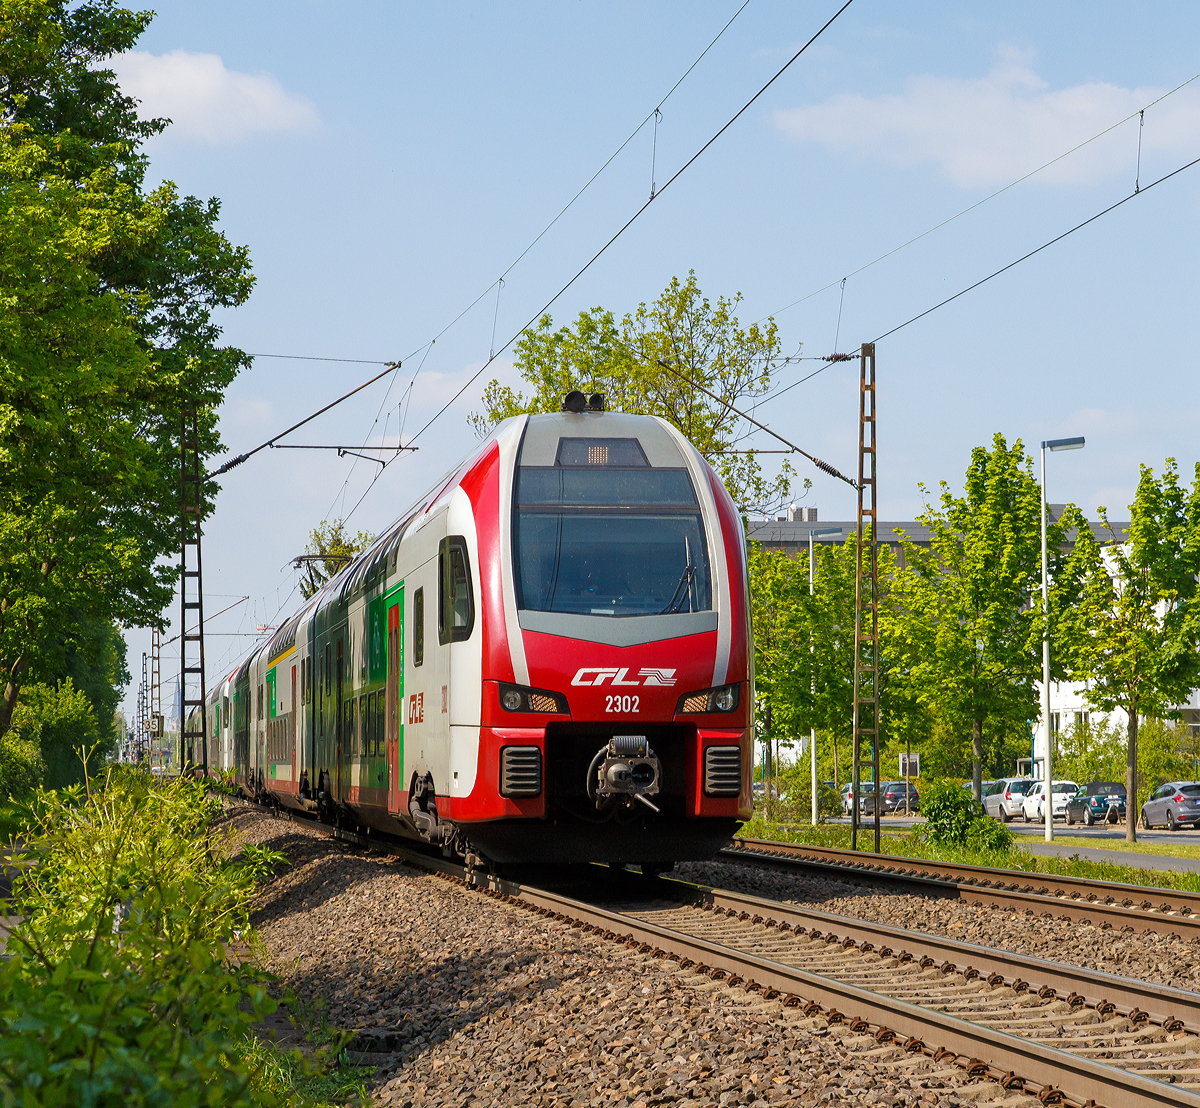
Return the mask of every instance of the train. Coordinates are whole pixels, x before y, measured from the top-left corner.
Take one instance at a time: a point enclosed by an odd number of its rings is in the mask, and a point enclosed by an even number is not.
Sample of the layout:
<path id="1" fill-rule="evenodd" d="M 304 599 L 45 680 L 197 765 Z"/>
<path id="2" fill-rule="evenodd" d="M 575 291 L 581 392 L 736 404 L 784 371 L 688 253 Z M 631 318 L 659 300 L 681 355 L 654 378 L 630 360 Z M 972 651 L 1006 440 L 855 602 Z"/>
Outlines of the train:
<path id="1" fill-rule="evenodd" d="M 743 522 L 719 476 L 677 428 L 663 419 L 605 410 L 603 397 L 572 392 L 559 412 L 511 417 L 207 692 L 203 724 L 207 749 L 190 755 L 231 779 L 243 794 L 329 821 L 422 840 L 450 854 L 487 864 L 605 862 L 659 872 L 680 861 L 712 857 L 752 812 L 754 682 L 748 572 Z"/>

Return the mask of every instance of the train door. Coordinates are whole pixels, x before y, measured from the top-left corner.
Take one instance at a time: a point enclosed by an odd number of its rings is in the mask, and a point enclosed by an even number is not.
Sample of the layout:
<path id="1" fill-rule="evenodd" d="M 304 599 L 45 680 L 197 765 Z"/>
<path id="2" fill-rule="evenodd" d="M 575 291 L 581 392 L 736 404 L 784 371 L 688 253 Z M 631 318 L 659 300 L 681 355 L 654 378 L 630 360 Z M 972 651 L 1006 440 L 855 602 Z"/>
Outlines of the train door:
<path id="1" fill-rule="evenodd" d="M 401 794 L 403 787 L 403 726 L 402 707 L 404 694 L 403 679 L 403 609 L 404 591 L 402 587 L 389 601 L 387 612 L 386 742 L 388 773 L 388 810 L 392 813 L 400 812 L 402 803 Z"/>
<path id="2" fill-rule="evenodd" d="M 344 692 L 343 683 L 344 670 L 343 657 L 343 640 L 340 636 L 337 641 L 335 672 L 336 691 L 334 727 L 335 731 L 335 748 L 336 776 L 335 797 L 340 803 L 345 797 L 343 789 L 343 765 L 346 743 L 349 737 L 344 722 L 345 709 L 343 696 Z"/>
<path id="3" fill-rule="evenodd" d="M 292 665 L 291 670 L 291 715 L 290 719 L 291 735 L 291 786 L 289 791 L 298 792 L 297 753 L 298 725 L 298 706 L 297 665 Z"/>

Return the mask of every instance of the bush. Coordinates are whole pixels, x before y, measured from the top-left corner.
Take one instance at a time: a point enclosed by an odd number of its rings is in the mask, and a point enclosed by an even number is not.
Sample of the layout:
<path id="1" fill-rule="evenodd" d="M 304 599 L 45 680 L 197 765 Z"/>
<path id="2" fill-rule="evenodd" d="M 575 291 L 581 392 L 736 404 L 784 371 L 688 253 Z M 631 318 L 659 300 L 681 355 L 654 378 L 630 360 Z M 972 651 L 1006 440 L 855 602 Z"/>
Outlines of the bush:
<path id="1" fill-rule="evenodd" d="M 807 761 L 803 760 L 786 767 L 775 780 L 775 785 L 784 797 L 778 801 L 771 801 L 769 815 L 776 820 L 807 823 L 811 821 L 811 773 Z M 823 819 L 842 815 L 840 794 L 825 782 L 818 781 L 818 818 Z M 757 806 L 766 810 L 767 804 L 761 800 Z"/>
<path id="2" fill-rule="evenodd" d="M 7 960 L 0 963 L 0 1099 L 3 1103 L 48 1106 L 76 1104 L 102 1108 L 279 1104 L 280 1100 L 263 1089 L 239 1050 L 250 1026 L 276 1007 L 250 957 L 249 913 L 257 879 L 280 857 L 257 847 L 246 848 L 240 860 L 228 860 L 228 841 L 212 833 L 212 822 L 222 809 L 199 782 L 183 778 L 163 785 L 141 771 L 116 766 L 86 787 L 37 794 L 26 847 L 13 858 L 22 869 L 14 883 L 10 917 L 19 920 L 7 940 Z"/>
<path id="3" fill-rule="evenodd" d="M 1003 851 L 1011 849 L 1014 839 L 1010 830 L 981 813 L 970 793 L 953 780 L 942 780 L 928 784 L 921 796 L 921 809 L 925 819 L 924 832 L 934 844 L 949 846 L 965 846 L 980 850 Z"/>
<path id="4" fill-rule="evenodd" d="M 0 737 L 0 800 L 22 797 L 38 788 L 43 783 L 45 770 L 38 744 L 17 731 L 11 729 Z"/>
<path id="5" fill-rule="evenodd" d="M 54 789 L 83 783 L 83 757 L 97 742 L 99 731 L 88 697 L 67 678 L 55 687 L 39 683 L 21 688 L 9 735 L 15 732 L 23 742 L 36 744 L 44 768 L 43 780 L 34 783 Z"/>

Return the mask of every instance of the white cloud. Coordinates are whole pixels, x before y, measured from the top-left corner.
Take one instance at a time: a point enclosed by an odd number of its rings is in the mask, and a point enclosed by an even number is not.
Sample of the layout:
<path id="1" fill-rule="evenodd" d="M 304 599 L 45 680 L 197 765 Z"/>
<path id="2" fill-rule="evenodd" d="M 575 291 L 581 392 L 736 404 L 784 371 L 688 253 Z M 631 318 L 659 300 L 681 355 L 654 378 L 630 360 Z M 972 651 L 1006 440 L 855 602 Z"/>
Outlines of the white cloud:
<path id="1" fill-rule="evenodd" d="M 137 50 L 117 57 L 111 63 L 124 93 L 140 100 L 142 117 L 169 117 L 174 123 L 167 133 L 186 136 L 214 144 L 229 143 L 267 132 L 309 132 L 319 126 L 319 116 L 311 100 L 285 90 L 275 78 L 266 74 L 252 75 L 227 69 L 219 56 L 175 50 L 160 56 Z"/>
<path id="2" fill-rule="evenodd" d="M 1031 67 L 1031 55 L 1002 47 L 995 67 L 986 77 L 970 79 L 923 76 L 909 78 L 903 93 L 868 97 L 857 94 L 838 95 L 821 104 L 776 112 L 777 125 L 793 139 L 817 142 L 864 161 L 875 158 L 900 167 L 932 163 L 954 184 L 966 187 L 1002 184 L 1041 165 L 1148 104 L 1167 90 L 1146 88 L 1130 89 L 1094 82 L 1054 91 Z M 1131 121 L 1108 141 L 1097 142 L 1048 169 L 1039 179 L 1065 184 L 1090 183 L 1117 173 L 1128 173 L 1136 156 L 1136 121 Z M 1180 152 L 1194 149 L 1200 136 L 1200 90 L 1188 87 L 1146 112 L 1143 157 L 1154 151 Z"/>

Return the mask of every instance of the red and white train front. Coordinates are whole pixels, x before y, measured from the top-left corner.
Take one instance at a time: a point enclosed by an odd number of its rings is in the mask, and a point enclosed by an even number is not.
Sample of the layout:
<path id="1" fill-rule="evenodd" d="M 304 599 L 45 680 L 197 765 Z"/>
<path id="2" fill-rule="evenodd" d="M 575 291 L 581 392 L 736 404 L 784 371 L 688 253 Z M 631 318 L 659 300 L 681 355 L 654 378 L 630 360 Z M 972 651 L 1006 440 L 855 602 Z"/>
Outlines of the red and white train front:
<path id="1" fill-rule="evenodd" d="M 414 763 L 406 799 L 417 828 L 428 831 L 428 810 L 481 853 L 497 861 L 623 861 L 653 865 L 711 856 L 751 812 L 753 679 L 744 531 L 736 507 L 711 468 L 675 428 L 656 418 L 586 410 L 512 419 L 425 507 L 430 519 L 446 508 L 439 560 L 441 642 L 449 649 L 440 711 L 418 719 L 410 712 L 402 743 L 404 774 L 417 750 L 427 762 L 420 731 L 425 718 L 444 718 L 448 748 L 443 779 L 425 778 Z M 404 667 L 406 691 L 430 705 L 421 668 Z M 421 522 L 413 519 L 404 529 L 415 538 Z"/>

